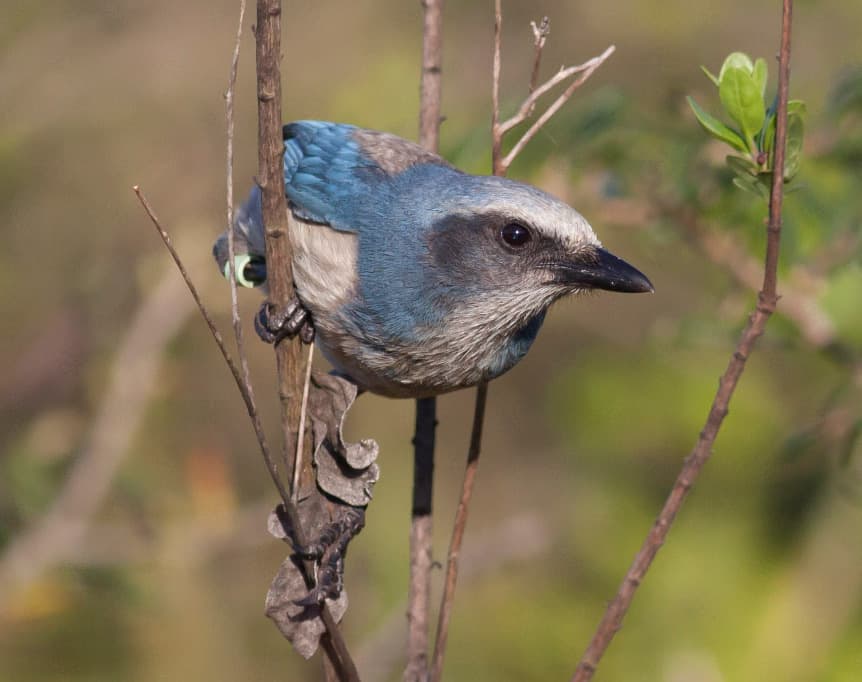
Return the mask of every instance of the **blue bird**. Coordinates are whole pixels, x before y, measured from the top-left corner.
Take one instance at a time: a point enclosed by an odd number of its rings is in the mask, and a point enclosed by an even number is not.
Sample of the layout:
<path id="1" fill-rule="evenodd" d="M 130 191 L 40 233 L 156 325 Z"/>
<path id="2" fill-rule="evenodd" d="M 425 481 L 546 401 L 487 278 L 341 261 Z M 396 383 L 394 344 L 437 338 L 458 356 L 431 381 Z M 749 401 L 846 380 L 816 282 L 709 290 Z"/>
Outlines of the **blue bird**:
<path id="1" fill-rule="evenodd" d="M 495 378 L 513 367 L 529 350 L 552 303 L 567 294 L 599 289 L 623 292 L 653 292 L 647 276 L 603 248 L 587 221 L 576 210 L 537 188 L 502 177 L 468 175 L 420 146 L 394 135 L 331 122 L 301 121 L 284 125 L 284 187 L 294 219 L 291 230 L 295 290 L 301 306 L 276 314 L 265 305 L 257 321 L 258 331 L 270 341 L 300 330 L 310 314 L 315 341 L 331 364 L 361 388 L 387 397 L 410 398 L 433 396 Z M 260 190 L 256 186 L 234 217 L 236 272 L 239 285 L 265 287 L 266 269 Z M 228 276 L 227 231 L 216 242 L 213 251 L 220 270 Z"/>

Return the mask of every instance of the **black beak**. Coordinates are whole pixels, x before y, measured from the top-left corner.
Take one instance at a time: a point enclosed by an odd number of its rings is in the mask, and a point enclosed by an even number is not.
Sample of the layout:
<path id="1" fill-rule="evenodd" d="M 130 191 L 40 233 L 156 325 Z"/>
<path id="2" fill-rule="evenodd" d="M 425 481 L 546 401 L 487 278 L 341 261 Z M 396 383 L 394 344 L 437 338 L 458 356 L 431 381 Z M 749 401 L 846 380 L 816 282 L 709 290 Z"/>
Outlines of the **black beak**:
<path id="1" fill-rule="evenodd" d="M 597 289 L 629 293 L 639 293 L 654 292 L 653 286 L 647 277 L 631 265 L 602 248 L 598 248 L 573 260 L 556 263 L 554 268 L 557 274 L 558 281 L 576 288 Z"/>

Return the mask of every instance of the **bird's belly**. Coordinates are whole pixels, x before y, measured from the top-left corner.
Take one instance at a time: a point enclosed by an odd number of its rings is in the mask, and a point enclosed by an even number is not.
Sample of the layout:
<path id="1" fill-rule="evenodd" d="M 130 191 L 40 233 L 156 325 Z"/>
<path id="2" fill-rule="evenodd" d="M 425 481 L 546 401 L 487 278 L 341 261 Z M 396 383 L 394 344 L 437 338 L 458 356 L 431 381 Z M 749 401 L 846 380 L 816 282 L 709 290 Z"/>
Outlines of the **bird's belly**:
<path id="1" fill-rule="evenodd" d="M 536 335 L 544 317 L 542 313 L 506 335 L 464 334 L 459 325 L 443 325 L 432 334 L 411 339 L 389 339 L 383 344 L 379 338 L 369 338 L 363 331 L 349 325 L 317 325 L 317 340 L 323 354 L 338 371 L 349 376 L 363 389 L 391 398 L 416 398 L 432 396 L 472 386 L 484 380 L 491 380 L 509 370 L 525 355 Z"/>

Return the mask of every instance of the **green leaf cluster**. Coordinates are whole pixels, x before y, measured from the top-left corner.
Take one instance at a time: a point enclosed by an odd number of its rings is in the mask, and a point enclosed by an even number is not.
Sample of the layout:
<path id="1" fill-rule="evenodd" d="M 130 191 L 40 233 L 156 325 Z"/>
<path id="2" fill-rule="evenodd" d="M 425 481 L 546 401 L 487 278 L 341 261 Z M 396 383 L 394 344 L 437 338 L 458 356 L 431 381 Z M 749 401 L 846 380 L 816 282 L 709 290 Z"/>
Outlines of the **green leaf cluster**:
<path id="1" fill-rule="evenodd" d="M 766 94 L 768 77 L 768 65 L 762 57 L 752 61 L 749 56 L 741 52 L 734 52 L 726 58 L 717 77 L 705 67 L 700 67 L 717 88 L 725 116 L 733 123 L 729 125 L 706 111 L 690 95 L 687 100 L 699 123 L 710 135 L 733 148 L 738 153 L 727 156 L 728 166 L 734 175 L 734 185 L 768 199 L 772 181 L 777 99 L 767 106 Z M 805 102 L 793 100 L 788 103 L 788 127 L 783 180 L 788 183 L 796 176 L 800 166 L 806 111 Z"/>

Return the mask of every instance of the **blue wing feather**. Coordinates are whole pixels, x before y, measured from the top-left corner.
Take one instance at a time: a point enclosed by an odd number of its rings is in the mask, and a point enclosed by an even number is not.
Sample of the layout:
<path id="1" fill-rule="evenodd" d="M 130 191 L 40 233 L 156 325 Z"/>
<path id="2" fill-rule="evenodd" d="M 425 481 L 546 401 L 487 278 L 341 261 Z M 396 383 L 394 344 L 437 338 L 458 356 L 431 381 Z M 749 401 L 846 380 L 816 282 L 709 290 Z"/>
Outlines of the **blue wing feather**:
<path id="1" fill-rule="evenodd" d="M 357 168 L 368 164 L 351 134 L 356 130 L 354 126 L 316 121 L 301 121 L 285 125 L 283 130 L 285 141 L 284 164 L 285 190 L 294 212 L 299 218 L 328 225 L 340 231 L 357 232 L 355 221 L 357 204 L 361 197 L 361 187 L 354 175 Z"/>

